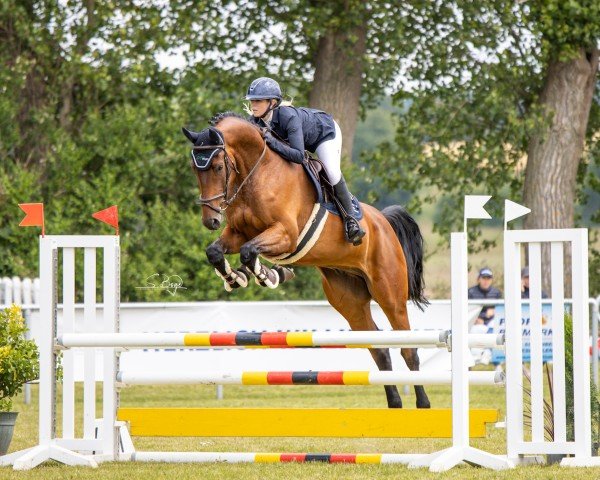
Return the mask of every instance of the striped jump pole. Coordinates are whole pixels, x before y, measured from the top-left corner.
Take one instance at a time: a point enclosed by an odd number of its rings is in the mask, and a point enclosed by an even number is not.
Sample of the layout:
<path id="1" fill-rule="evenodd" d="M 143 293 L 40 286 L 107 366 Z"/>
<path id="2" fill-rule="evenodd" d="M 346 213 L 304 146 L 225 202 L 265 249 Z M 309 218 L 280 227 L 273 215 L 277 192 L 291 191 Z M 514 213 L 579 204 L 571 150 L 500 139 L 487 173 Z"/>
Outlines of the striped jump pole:
<path id="1" fill-rule="evenodd" d="M 375 454 L 369 453 L 349 454 L 275 453 L 212 452 L 136 452 L 124 460 L 143 462 L 188 463 L 209 463 L 213 462 L 228 463 L 308 463 L 312 462 L 325 463 L 370 464 L 407 464 L 422 455 L 416 454 Z"/>
<path id="2" fill-rule="evenodd" d="M 328 347 L 365 348 L 399 347 L 416 348 L 451 348 L 450 331 L 444 330 L 432 330 L 430 331 L 326 331 L 304 332 L 261 332 L 165 333 L 66 333 L 57 338 L 57 346 L 63 348 L 92 347 L 140 348 L 195 348 L 226 347 L 305 348 Z M 504 343 L 504 335 L 484 334 L 469 334 L 469 344 L 470 348 L 500 348 Z"/>
<path id="3" fill-rule="evenodd" d="M 237 385 L 344 385 L 352 386 L 373 385 L 451 385 L 452 371 L 433 372 L 413 371 L 272 371 L 253 371 L 233 373 L 174 372 L 167 374 L 151 372 L 133 372 L 122 371 L 117 374 L 117 381 L 125 385 L 179 385 L 183 384 L 200 385 L 212 384 Z M 468 377 L 469 385 L 504 385 L 504 373 L 495 371 L 470 371 Z"/>

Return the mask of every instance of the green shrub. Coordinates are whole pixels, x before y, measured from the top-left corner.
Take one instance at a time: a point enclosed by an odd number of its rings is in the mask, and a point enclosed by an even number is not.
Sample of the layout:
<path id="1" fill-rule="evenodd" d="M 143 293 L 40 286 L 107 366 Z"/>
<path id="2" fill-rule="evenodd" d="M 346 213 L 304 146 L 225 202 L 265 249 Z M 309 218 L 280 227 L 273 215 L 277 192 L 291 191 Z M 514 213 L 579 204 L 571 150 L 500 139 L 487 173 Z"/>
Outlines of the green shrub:
<path id="1" fill-rule="evenodd" d="M 25 335 L 27 328 L 20 307 L 14 305 L 0 312 L 0 411 L 10 411 L 12 407 L 12 397 L 21 392 L 23 384 L 39 377 L 39 356 L 36 344 L 33 340 L 26 340 Z"/>

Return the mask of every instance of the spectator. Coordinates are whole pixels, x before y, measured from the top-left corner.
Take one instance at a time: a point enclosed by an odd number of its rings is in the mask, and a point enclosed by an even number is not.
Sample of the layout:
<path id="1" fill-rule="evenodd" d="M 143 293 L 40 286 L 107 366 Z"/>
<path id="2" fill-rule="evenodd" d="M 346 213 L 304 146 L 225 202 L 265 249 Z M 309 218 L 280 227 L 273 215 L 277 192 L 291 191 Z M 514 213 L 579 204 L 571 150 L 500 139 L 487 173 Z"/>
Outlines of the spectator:
<path id="1" fill-rule="evenodd" d="M 483 307 L 478 317 L 475 322 L 477 324 L 482 324 L 487 325 L 494 319 L 495 313 L 495 306 L 487 306 Z"/>
<path id="2" fill-rule="evenodd" d="M 526 299 L 530 299 L 529 280 L 529 270 L 528 265 L 521 270 L 521 298 Z M 548 295 L 542 290 L 541 294 L 543 298 L 548 298 Z"/>
<path id="3" fill-rule="evenodd" d="M 477 283 L 478 284 L 468 289 L 468 299 L 500 299 L 502 296 L 500 290 L 492 286 L 493 280 L 493 271 L 488 267 L 484 267 L 479 272 Z M 476 324 L 481 324 L 488 325 L 489 322 L 493 320 L 495 312 L 495 307 L 492 305 L 484 305 L 475 323 Z"/>
<path id="4" fill-rule="evenodd" d="M 477 283 L 478 284 L 468 289 L 468 299 L 500 299 L 502 296 L 500 290 L 492 286 L 493 280 L 493 271 L 488 267 L 484 267 L 479 272 Z M 491 305 L 484 305 L 470 330 L 471 333 L 491 333 L 493 330 L 493 321 L 495 313 L 495 306 Z M 475 364 L 481 364 L 488 365 L 492 359 L 492 349 L 473 348 L 471 351 Z"/>

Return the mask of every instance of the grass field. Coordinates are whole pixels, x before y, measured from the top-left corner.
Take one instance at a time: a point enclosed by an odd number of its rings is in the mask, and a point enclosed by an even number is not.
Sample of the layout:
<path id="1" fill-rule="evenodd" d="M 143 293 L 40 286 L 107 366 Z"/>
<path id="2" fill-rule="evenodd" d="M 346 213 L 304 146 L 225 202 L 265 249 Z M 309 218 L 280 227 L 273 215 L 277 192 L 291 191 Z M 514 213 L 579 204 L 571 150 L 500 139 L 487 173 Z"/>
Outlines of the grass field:
<path id="1" fill-rule="evenodd" d="M 97 469 L 66 467 L 52 462 L 28 472 L 15 472 L 8 468 L 0 468 L 0 478 L 22 479 L 125 479 L 129 480 L 168 479 L 230 479 L 343 479 L 404 478 L 409 479 L 444 478 L 519 479 L 600 478 L 600 469 L 562 469 L 557 466 L 521 467 L 513 471 L 493 472 L 464 466 L 443 474 L 433 474 L 425 470 L 411 470 L 401 465 L 258 464 L 159 464 L 105 463 Z M 224 400 L 216 401 L 214 387 L 202 386 L 162 387 L 134 387 L 124 390 L 121 397 L 121 406 L 173 407 L 386 407 L 382 387 L 303 387 L 299 386 L 255 387 L 226 386 Z M 349 439 L 273 438 L 135 438 L 137 450 L 188 451 L 226 451 L 339 453 L 399 453 L 432 452 L 446 447 L 451 443 L 446 439 Z M 10 452 L 37 444 L 37 388 L 33 387 L 33 404 L 24 405 L 21 397 L 16 400 L 14 410 L 21 411 Z M 480 386 L 471 388 L 471 406 L 475 408 L 498 408 L 502 419 L 504 415 L 504 392 L 501 388 Z M 473 446 L 495 453 L 505 452 L 504 429 L 488 426 L 488 438 L 472 440 Z M 448 387 L 429 387 L 428 392 L 433 406 L 441 408 L 450 406 L 450 391 Z M 405 406 L 413 408 L 415 398 L 412 392 L 404 398 Z M 77 405 L 81 414 L 81 402 Z"/>

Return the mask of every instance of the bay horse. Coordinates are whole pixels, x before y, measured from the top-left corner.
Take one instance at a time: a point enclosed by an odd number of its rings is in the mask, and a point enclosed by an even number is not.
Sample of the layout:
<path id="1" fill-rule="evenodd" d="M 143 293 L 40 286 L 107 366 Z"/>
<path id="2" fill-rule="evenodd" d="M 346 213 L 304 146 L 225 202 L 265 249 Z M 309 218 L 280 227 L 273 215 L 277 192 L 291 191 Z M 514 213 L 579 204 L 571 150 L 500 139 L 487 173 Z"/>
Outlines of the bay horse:
<path id="1" fill-rule="evenodd" d="M 196 176 L 200 192 L 199 202 L 202 206 L 202 222 L 210 231 L 219 229 L 224 216 L 227 222 L 220 236 L 206 250 L 208 260 L 225 283 L 226 290 L 247 286 L 250 275 L 254 275 L 259 284 L 273 288 L 291 277 L 289 269 L 278 266 L 268 267 L 260 262 L 260 256 L 271 259 L 296 250 L 300 234 L 311 217 L 317 198 L 316 191 L 301 165 L 288 162 L 267 147 L 262 130 L 234 112 L 224 112 L 213 117 L 210 127 L 198 133 L 183 128 L 184 135 L 195 145 L 192 154 L 192 168 Z M 417 222 L 400 206 L 391 206 L 381 211 L 362 203 L 363 215 L 361 226 L 367 233 L 361 245 L 355 246 L 345 241 L 342 222 L 339 216 L 328 215 L 318 239 L 305 255 L 291 265 L 314 266 L 320 271 L 325 294 L 330 304 L 346 319 L 353 330 L 378 330 L 369 308 L 372 298 L 380 305 L 394 330 L 410 330 L 406 301 L 411 300 L 421 308 L 428 303 L 423 294 L 423 240 Z M 379 370 L 392 370 L 389 350 L 373 348 L 369 350 Z M 402 408 L 402 401 L 396 385 L 386 385 L 385 391 L 389 408 Z M 419 371 L 419 358 L 415 348 L 402 348 L 401 353 L 409 369 Z M 430 403 L 423 386 L 414 386 L 417 408 L 430 408 Z M 223 255 L 238 254 L 243 265 L 240 269 L 233 269 Z M 195 160 L 194 151 L 200 152 L 199 163 Z"/>

